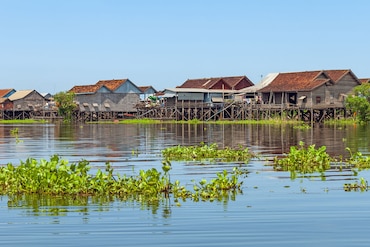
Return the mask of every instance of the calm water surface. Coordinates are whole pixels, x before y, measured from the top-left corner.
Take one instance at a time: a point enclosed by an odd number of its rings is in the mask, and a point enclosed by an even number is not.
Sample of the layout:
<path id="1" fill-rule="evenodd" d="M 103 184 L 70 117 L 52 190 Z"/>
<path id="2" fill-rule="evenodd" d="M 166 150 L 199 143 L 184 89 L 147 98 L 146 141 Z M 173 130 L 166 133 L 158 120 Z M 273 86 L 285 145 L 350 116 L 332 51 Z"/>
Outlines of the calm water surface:
<path id="1" fill-rule="evenodd" d="M 307 130 L 295 129 L 290 126 L 266 125 L 165 125 L 80 125 L 72 126 L 51 124 L 47 125 L 0 125 L 0 165 L 10 163 L 16 164 L 28 158 L 47 159 L 55 153 L 72 162 L 87 159 L 93 168 L 101 167 L 109 160 L 117 172 L 129 174 L 140 169 L 161 168 L 161 150 L 172 145 L 196 145 L 201 142 L 216 143 L 221 147 L 242 145 L 261 155 L 262 160 L 253 160 L 245 166 L 250 173 L 243 180 L 243 193 L 231 199 L 218 202 L 182 202 L 178 207 L 170 198 L 155 205 L 146 205 L 133 201 L 122 201 L 109 198 L 62 198 L 54 199 L 31 197 L 16 198 L 0 197 L 0 246 L 272 246 L 369 246 L 370 192 L 344 192 L 343 183 L 353 182 L 361 176 L 370 181 L 370 172 L 362 171 L 356 177 L 350 170 L 342 171 L 330 170 L 322 177 L 299 178 L 292 180 L 289 173 L 273 171 L 268 164 L 272 157 L 289 152 L 289 147 L 303 141 L 307 144 L 324 145 L 332 156 L 349 156 L 346 147 L 366 154 L 370 153 L 370 131 L 368 126 L 315 126 Z M 201 165 L 195 162 L 172 162 L 171 180 L 179 179 L 181 183 L 191 186 L 192 180 L 209 179 L 224 169 L 231 170 L 236 164 L 218 163 Z M 19 128 L 19 142 L 9 134 L 12 128 Z"/>

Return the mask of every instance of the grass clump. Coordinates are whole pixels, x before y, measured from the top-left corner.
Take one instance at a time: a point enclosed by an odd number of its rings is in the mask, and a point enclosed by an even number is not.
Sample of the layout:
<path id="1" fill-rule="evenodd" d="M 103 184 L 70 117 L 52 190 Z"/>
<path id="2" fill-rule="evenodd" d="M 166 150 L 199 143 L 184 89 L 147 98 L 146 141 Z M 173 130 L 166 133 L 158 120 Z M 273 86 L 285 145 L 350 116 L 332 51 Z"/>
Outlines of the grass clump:
<path id="1" fill-rule="evenodd" d="M 256 156 L 248 150 L 250 149 L 241 147 L 234 149 L 227 147 L 223 149 L 219 149 L 217 144 L 215 143 L 208 145 L 203 142 L 196 146 L 182 146 L 180 145 L 167 148 L 162 150 L 162 154 L 166 159 L 180 161 L 180 160 L 189 161 L 196 161 L 209 160 L 214 161 L 235 162 L 239 162 L 241 161 L 246 163 L 252 158 Z"/>

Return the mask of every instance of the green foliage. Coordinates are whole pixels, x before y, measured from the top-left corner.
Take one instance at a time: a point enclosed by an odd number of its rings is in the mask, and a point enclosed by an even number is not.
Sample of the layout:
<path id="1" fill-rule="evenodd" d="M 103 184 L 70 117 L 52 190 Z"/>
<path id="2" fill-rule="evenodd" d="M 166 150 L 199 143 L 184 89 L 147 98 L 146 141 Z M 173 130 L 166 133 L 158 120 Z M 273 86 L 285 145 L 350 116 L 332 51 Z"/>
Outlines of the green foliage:
<path id="1" fill-rule="evenodd" d="M 355 87 L 353 90 L 353 95 L 347 97 L 345 103 L 347 108 L 348 108 L 353 112 L 355 117 L 361 122 L 366 122 L 370 121 L 370 84 L 366 83 Z"/>
<path id="2" fill-rule="evenodd" d="M 346 191 L 359 191 L 363 192 L 368 190 L 369 188 L 367 180 L 366 180 L 362 177 L 361 177 L 359 182 L 352 183 L 348 183 L 344 184 L 343 189 Z"/>
<path id="3" fill-rule="evenodd" d="M 306 173 L 323 172 L 330 168 L 330 162 L 335 160 L 329 156 L 326 151 L 326 146 L 321 146 L 320 148 L 316 148 L 314 144 L 307 147 L 305 147 L 303 142 L 299 142 L 299 147 L 291 146 L 289 154 L 285 157 L 280 159 L 276 157 L 274 159 L 274 169 L 277 170 L 289 171 L 293 173 L 297 172 L 302 173 Z"/>
<path id="4" fill-rule="evenodd" d="M 293 129 L 300 129 L 304 130 L 311 129 L 311 126 L 307 124 L 300 124 L 302 125 L 297 125 L 293 126 Z"/>
<path id="5" fill-rule="evenodd" d="M 152 119 L 144 118 L 142 119 L 125 119 L 118 122 L 121 124 L 156 124 L 163 123 L 163 121 L 155 119 Z"/>
<path id="6" fill-rule="evenodd" d="M 10 130 L 10 132 L 11 136 L 15 137 L 16 141 L 17 144 L 21 142 L 23 142 L 23 141 L 19 139 L 19 130 L 18 128 L 14 128 Z"/>
<path id="7" fill-rule="evenodd" d="M 237 168 L 234 168 L 232 173 L 230 174 L 225 170 L 221 173 L 217 173 L 217 177 L 213 179 L 208 183 L 207 180 L 203 179 L 199 182 L 194 184 L 193 188 L 195 192 L 192 195 L 192 199 L 196 201 L 203 200 L 201 201 L 212 200 L 210 201 L 216 200 L 221 201 L 225 199 L 228 199 L 230 194 L 234 199 L 236 192 L 241 192 L 241 188 L 242 182 L 239 182 L 238 179 L 243 172 Z"/>
<path id="8" fill-rule="evenodd" d="M 75 111 L 77 106 L 75 102 L 74 103 L 74 98 L 75 96 L 73 92 L 60 92 L 56 94 L 55 93 L 54 97 L 56 104 L 58 108 L 58 113 L 63 117 L 65 121 L 70 122 L 72 119 L 72 115 L 73 111 Z"/>
<path id="9" fill-rule="evenodd" d="M 362 84 L 358 86 L 356 86 L 353 90 L 354 95 L 359 96 L 364 98 L 368 101 L 370 101 L 370 85 L 369 83 L 366 83 Z"/>
<path id="10" fill-rule="evenodd" d="M 307 147 L 305 147 L 303 142 L 299 142 L 299 147 L 293 146 L 290 148 L 290 152 L 284 158 L 275 157 L 273 162 L 274 170 L 281 171 L 291 171 L 291 178 L 296 178 L 296 174 L 299 173 L 305 174 L 308 173 L 313 173 L 317 172 L 322 173 L 331 168 L 331 165 L 335 163 L 340 164 L 337 168 L 341 171 L 343 167 L 352 168 L 355 176 L 358 174 L 358 170 L 370 169 L 370 156 L 365 156 L 360 152 L 352 153 L 348 147 L 347 149 L 350 153 L 350 157 L 347 159 L 338 161 L 338 160 L 330 156 L 326 151 L 326 147 L 322 146 L 319 148 L 315 148 L 315 145 L 311 145 Z"/>
<path id="11" fill-rule="evenodd" d="M 250 149 L 241 147 L 234 149 L 227 147 L 223 149 L 218 149 L 218 145 L 215 143 L 208 145 L 200 142 L 200 145 L 194 146 L 183 146 L 179 145 L 162 150 L 162 154 L 166 159 L 173 160 L 195 161 L 208 160 L 215 161 L 215 160 L 228 162 L 232 162 L 241 161 L 247 163 L 252 157 L 256 156 L 248 150 Z"/>
<path id="12" fill-rule="evenodd" d="M 352 153 L 352 151 L 348 148 L 345 149 L 350 152 L 350 158 L 346 160 L 346 161 L 350 167 L 355 168 L 356 168 L 359 170 L 369 169 L 370 167 L 370 158 L 369 156 L 365 156 L 360 152 Z"/>
<path id="13" fill-rule="evenodd" d="M 0 123 L 3 124 L 34 124 L 47 123 L 47 121 L 45 120 L 26 119 L 13 119 L 11 120 L 0 120 Z"/>
<path id="14" fill-rule="evenodd" d="M 105 170 L 98 169 L 94 176 L 90 171 L 89 163 L 85 160 L 71 164 L 54 154 L 49 161 L 45 160 L 28 159 L 17 166 L 10 164 L 0 168 L 0 195 L 6 195 L 13 196 L 36 194 L 48 196 L 98 196 L 108 197 L 113 196 L 125 200 L 129 199 L 149 203 L 154 203 L 169 197 L 171 193 L 177 201 L 179 199 L 208 200 L 214 200 L 220 197 L 221 194 L 225 195 L 230 191 L 240 190 L 241 183 L 237 181 L 242 172 L 236 168 L 230 176 L 225 170 L 222 174 L 217 174 L 217 178 L 208 184 L 202 180 L 200 183 L 203 187 L 194 192 L 189 191 L 177 181 L 171 184 L 169 172 L 172 168 L 171 164 L 168 160 L 162 161 L 162 169 L 163 173 L 154 168 L 147 170 L 140 170 L 138 174 L 130 176 L 118 174 L 114 176 L 114 171 L 110 164 L 106 163 Z M 204 192 L 198 195 L 199 191 Z"/>

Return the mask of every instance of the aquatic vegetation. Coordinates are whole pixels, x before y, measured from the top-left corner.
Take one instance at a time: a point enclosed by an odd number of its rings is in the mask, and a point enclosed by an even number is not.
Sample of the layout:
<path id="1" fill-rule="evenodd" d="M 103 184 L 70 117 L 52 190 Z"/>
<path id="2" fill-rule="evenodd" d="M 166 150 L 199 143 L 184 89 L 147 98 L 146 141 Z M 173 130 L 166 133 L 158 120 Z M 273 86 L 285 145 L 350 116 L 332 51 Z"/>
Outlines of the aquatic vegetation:
<path id="1" fill-rule="evenodd" d="M 347 152 L 348 150 L 350 154 L 350 158 L 346 160 L 346 161 L 350 167 L 356 168 L 359 170 L 369 169 L 370 167 L 370 157 L 368 156 L 364 156 L 361 152 L 351 153 L 353 152 L 349 149 L 351 148 L 346 148 Z"/>
<path id="2" fill-rule="evenodd" d="M 118 122 L 121 124 L 156 124 L 163 123 L 163 121 L 155 119 L 151 119 L 145 118 L 143 119 L 125 119 Z"/>
<path id="3" fill-rule="evenodd" d="M 0 123 L 3 124 L 33 124 L 48 123 L 48 121 L 40 119 L 41 120 L 29 119 L 21 119 L 23 120 L 18 119 L 14 119 L 12 120 L 0 120 Z"/>
<path id="4" fill-rule="evenodd" d="M 299 125 L 294 125 L 293 128 L 296 129 L 300 129 L 304 130 L 307 129 L 311 129 L 311 126 L 307 124 L 303 124 Z"/>
<path id="5" fill-rule="evenodd" d="M 0 168 L 0 195 L 13 195 L 36 194 L 51 196 L 111 196 L 123 200 L 137 200 L 142 202 L 151 203 L 167 198 L 171 195 L 176 199 L 192 199 L 196 201 L 200 199 L 213 201 L 222 195 L 239 190 L 242 183 L 238 181 L 238 177 L 244 173 L 240 170 L 236 169 L 230 174 L 226 171 L 217 175 L 217 178 L 208 183 L 203 180 L 199 183 L 198 189 L 194 192 L 187 189 L 181 185 L 179 181 L 171 182 L 169 172 L 172 168 L 170 161 L 165 159 L 162 163 L 162 173 L 154 168 L 146 170 L 140 170 L 138 174 L 130 176 L 126 175 L 114 174 L 114 170 L 108 162 L 104 170 L 98 169 L 94 175 L 90 170 L 89 162 L 85 160 L 70 164 L 55 154 L 49 161 L 43 159 L 39 160 L 30 158 L 16 166 L 9 164 Z"/>
<path id="6" fill-rule="evenodd" d="M 257 156 L 250 152 L 248 148 L 244 148 L 240 146 L 234 149 L 227 147 L 223 149 L 219 149 L 217 144 L 215 143 L 208 145 L 200 142 L 200 145 L 194 146 L 183 146 L 179 145 L 162 150 L 162 154 L 166 159 L 170 160 L 174 160 L 193 161 L 198 161 L 207 160 L 214 161 L 235 162 L 239 161 L 247 163 L 252 158 Z"/>
<path id="7" fill-rule="evenodd" d="M 346 191 L 362 191 L 360 192 L 368 191 L 369 188 L 367 180 L 366 180 L 362 177 L 361 177 L 359 182 L 352 183 L 348 183 L 344 184 L 343 189 Z"/>
<path id="8" fill-rule="evenodd" d="M 293 172 L 306 173 L 323 172 L 329 169 L 331 164 L 335 159 L 331 157 L 326 151 L 326 147 L 322 146 L 317 149 L 314 144 L 307 147 L 305 147 L 303 142 L 300 142 L 298 147 L 294 146 L 290 147 L 290 152 L 285 157 L 281 158 L 275 157 L 274 160 L 274 169 L 280 171 L 289 171 Z"/>
<path id="9" fill-rule="evenodd" d="M 112 121 L 111 120 L 105 121 L 100 121 L 86 122 L 93 124 L 110 124 L 114 123 L 127 124 L 189 124 L 193 125 L 202 124 L 206 124 L 229 125 L 245 124 L 262 125 L 272 125 L 291 124 L 295 125 L 296 124 L 304 124 L 304 121 L 296 120 L 291 120 L 283 119 L 280 117 L 275 118 L 264 119 L 254 120 L 246 120 L 248 119 L 240 120 L 214 120 L 204 121 L 199 119 L 179 120 L 158 119 L 144 118 L 132 118 L 120 120 Z"/>
<path id="10" fill-rule="evenodd" d="M 13 137 L 15 137 L 16 141 L 17 144 L 23 141 L 19 139 L 19 130 L 18 128 L 14 128 L 10 130 L 10 135 Z"/>
<path id="11" fill-rule="evenodd" d="M 352 169 L 354 176 L 357 176 L 359 171 L 366 169 L 370 169 L 370 156 L 365 156 L 360 152 L 353 153 L 349 148 L 345 148 L 350 152 L 350 156 L 348 159 L 342 160 L 342 157 L 339 161 L 335 158 L 330 156 L 326 151 L 326 147 L 324 146 L 317 148 L 313 145 L 305 147 L 303 142 L 300 142 L 298 147 L 294 146 L 290 147 L 290 151 L 285 157 L 274 157 L 273 164 L 274 170 L 279 171 L 289 171 L 292 179 L 294 179 L 297 177 L 297 173 L 305 174 L 319 172 L 317 173 L 321 173 L 321 178 L 325 180 L 324 172 L 329 169 L 337 169 L 342 172 L 343 168 Z"/>
<path id="12" fill-rule="evenodd" d="M 241 188 L 242 182 L 239 182 L 238 179 L 243 172 L 237 168 L 234 168 L 230 177 L 228 172 L 225 170 L 221 173 L 217 173 L 217 177 L 213 179 L 209 182 L 203 178 L 200 182 L 194 184 L 193 188 L 195 192 L 192 194 L 192 198 L 194 201 L 205 200 L 210 200 L 212 201 L 216 199 L 221 201 L 223 198 L 227 198 L 231 195 L 234 199 L 236 192 L 241 192 Z M 229 192 L 233 192 L 231 194 Z"/>

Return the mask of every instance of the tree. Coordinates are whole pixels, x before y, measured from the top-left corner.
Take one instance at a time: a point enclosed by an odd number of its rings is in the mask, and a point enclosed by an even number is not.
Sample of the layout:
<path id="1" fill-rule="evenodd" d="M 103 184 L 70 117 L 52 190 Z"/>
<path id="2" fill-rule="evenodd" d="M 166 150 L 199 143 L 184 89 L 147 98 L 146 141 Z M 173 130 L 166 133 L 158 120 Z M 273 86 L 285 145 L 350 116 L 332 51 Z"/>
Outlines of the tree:
<path id="1" fill-rule="evenodd" d="M 348 97 L 347 98 L 345 104 L 346 102 L 346 107 L 349 108 L 360 122 L 366 122 L 370 121 L 370 83 L 366 83 L 361 85 L 357 86 L 353 89 L 353 94 Z"/>
<path id="2" fill-rule="evenodd" d="M 65 121 L 70 122 L 72 119 L 72 114 L 74 110 L 75 110 L 77 106 L 75 102 L 74 101 L 75 94 L 72 92 L 60 92 L 54 95 L 54 99 L 58 108 L 58 113 L 63 117 Z"/>

